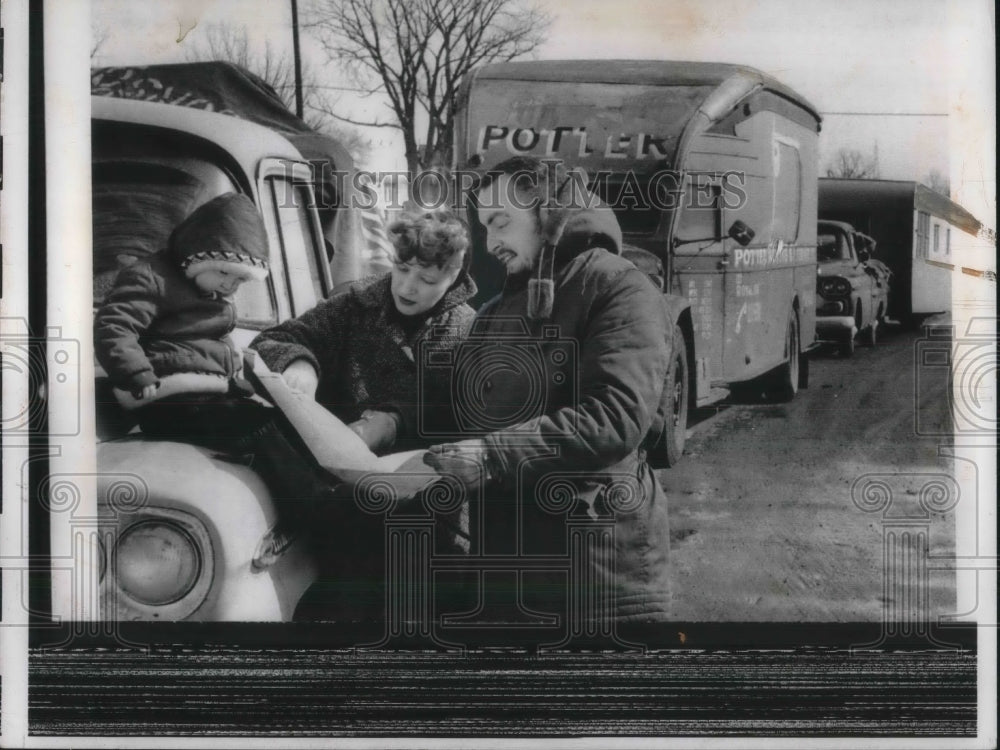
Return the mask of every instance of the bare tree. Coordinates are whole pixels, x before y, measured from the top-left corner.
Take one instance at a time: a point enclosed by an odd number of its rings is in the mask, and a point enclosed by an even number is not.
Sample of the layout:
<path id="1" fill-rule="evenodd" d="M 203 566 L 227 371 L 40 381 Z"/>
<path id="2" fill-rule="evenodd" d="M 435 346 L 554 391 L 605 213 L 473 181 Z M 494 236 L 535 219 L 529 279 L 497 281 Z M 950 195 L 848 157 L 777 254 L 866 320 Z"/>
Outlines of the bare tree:
<path id="1" fill-rule="evenodd" d="M 836 153 L 831 164 L 826 168 L 826 177 L 865 179 L 877 179 L 880 175 L 877 151 L 870 158 L 857 149 L 840 148 Z"/>
<path id="2" fill-rule="evenodd" d="M 190 62 L 218 60 L 234 63 L 256 75 L 272 87 L 290 111 L 294 111 L 295 91 L 294 65 L 290 55 L 275 50 L 270 41 L 266 41 L 262 49 L 253 48 L 245 27 L 225 23 L 207 25 L 203 34 L 187 52 L 186 57 Z M 356 130 L 338 125 L 330 115 L 334 105 L 320 86 L 311 70 L 303 68 L 304 122 L 315 130 L 326 133 L 338 139 L 357 161 L 364 161 L 371 149 L 370 141 Z"/>
<path id="3" fill-rule="evenodd" d="M 430 166 L 450 164 L 454 125 L 455 99 L 460 79 L 473 68 L 486 63 L 511 60 L 534 51 L 545 38 L 552 19 L 528 0 L 321 0 L 306 25 L 320 41 L 330 59 L 344 64 L 367 93 L 385 92 L 394 118 L 379 122 L 360 122 L 339 115 L 340 120 L 368 126 L 393 127 L 402 130 L 408 167 L 411 173 Z"/>
<path id="4" fill-rule="evenodd" d="M 265 42 L 262 52 L 253 51 L 245 28 L 225 23 L 216 23 L 205 26 L 203 35 L 193 47 L 187 50 L 188 61 L 219 60 L 230 62 L 245 68 L 261 78 L 277 91 L 287 105 L 289 101 L 289 91 L 294 95 L 294 81 L 291 63 L 285 54 L 276 52 L 269 40 Z"/>
<path id="5" fill-rule="evenodd" d="M 923 178 L 922 183 L 932 190 L 950 198 L 950 182 L 948 178 L 943 175 L 938 169 L 933 169 Z"/>
<path id="6" fill-rule="evenodd" d="M 90 60 L 94 61 L 107 41 L 110 35 L 109 30 L 104 26 L 94 23 L 91 29 Z"/>

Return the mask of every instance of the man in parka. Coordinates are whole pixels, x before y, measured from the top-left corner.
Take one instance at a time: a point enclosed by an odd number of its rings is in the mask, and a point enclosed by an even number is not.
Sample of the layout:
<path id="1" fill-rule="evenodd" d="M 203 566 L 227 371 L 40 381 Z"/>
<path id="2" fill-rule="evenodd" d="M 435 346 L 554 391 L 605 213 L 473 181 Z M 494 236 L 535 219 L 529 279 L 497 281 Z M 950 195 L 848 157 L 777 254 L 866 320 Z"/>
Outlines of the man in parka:
<path id="1" fill-rule="evenodd" d="M 467 439 L 432 447 L 428 460 L 439 473 L 455 475 L 471 489 L 481 490 L 481 553 L 516 556 L 524 563 L 518 575 L 498 587 L 519 589 L 516 610 L 568 616 L 570 632 L 613 633 L 617 623 L 666 620 L 669 614 L 667 497 L 640 448 L 655 416 L 670 358 L 666 316 L 660 293 L 643 273 L 621 257 L 622 234 L 614 213 L 586 191 L 578 174 L 566 174 L 556 163 L 515 156 L 489 172 L 476 194 L 478 220 L 485 230 L 486 250 L 507 268 L 503 291 L 479 310 L 453 378 L 452 396 L 457 420 Z M 575 559 L 569 571 L 542 570 L 531 562 L 547 557 Z M 504 599 L 506 594 L 484 590 L 479 599 L 487 604 Z M 484 576 L 484 589 L 503 576 Z"/>

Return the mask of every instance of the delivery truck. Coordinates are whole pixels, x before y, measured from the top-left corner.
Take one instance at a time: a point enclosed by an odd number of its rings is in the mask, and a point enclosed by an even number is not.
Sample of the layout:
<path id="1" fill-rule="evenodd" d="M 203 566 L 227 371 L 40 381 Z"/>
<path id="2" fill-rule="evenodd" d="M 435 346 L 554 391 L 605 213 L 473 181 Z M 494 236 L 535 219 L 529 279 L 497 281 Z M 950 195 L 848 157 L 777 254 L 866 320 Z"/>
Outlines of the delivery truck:
<path id="1" fill-rule="evenodd" d="M 667 421 L 674 459 L 683 448 L 687 408 L 709 404 L 726 396 L 733 385 L 763 381 L 778 398 L 790 399 L 807 380 L 805 353 L 815 340 L 817 177 L 817 145 L 821 119 L 815 108 L 788 87 L 755 69 L 727 64 L 653 61 L 575 60 L 489 64 L 470 73 L 460 89 L 456 112 L 455 169 L 483 173 L 504 160 L 519 155 L 558 160 L 586 171 L 589 189 L 615 210 L 630 252 L 652 253 L 664 269 L 664 291 L 681 344 L 667 379 L 674 412 Z M 472 269 L 483 300 L 499 291 L 504 274 L 480 245 L 475 245 Z"/>

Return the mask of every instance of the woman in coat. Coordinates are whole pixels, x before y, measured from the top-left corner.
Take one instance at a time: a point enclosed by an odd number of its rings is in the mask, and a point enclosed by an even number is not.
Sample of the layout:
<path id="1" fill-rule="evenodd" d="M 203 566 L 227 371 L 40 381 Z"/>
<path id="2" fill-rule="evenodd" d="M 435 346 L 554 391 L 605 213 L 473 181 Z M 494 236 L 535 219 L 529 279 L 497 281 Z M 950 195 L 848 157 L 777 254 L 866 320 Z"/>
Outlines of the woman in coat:
<path id="1" fill-rule="evenodd" d="M 467 302 L 477 291 L 467 271 L 469 238 L 466 225 L 447 210 L 405 214 L 388 228 L 397 255 L 390 273 L 359 281 L 300 316 L 261 333 L 251 344 L 272 371 L 280 372 L 291 387 L 309 395 L 353 428 L 374 451 L 400 450 L 418 443 L 418 403 L 451 387 L 444 372 L 438 379 L 417 378 L 422 359 L 434 353 L 448 353 L 464 340 L 475 314 Z M 319 619 L 343 622 L 381 620 L 384 610 L 385 550 L 383 517 L 364 513 L 350 496 L 334 498 L 318 510 L 311 534 L 320 565 L 320 578 L 299 603 L 295 619 Z M 436 537 L 439 550 L 468 552 L 468 514 L 460 513 L 439 515 Z"/>
<path id="2" fill-rule="evenodd" d="M 448 211 L 406 214 L 388 228 L 397 256 L 389 273 L 355 282 L 346 291 L 332 296 L 304 314 L 263 332 L 251 344 L 272 371 L 280 372 L 291 387 L 313 397 L 362 436 L 373 450 L 399 449 L 399 441 L 417 439 L 416 404 L 418 400 L 418 356 L 435 351 L 449 351 L 465 338 L 475 313 L 467 303 L 477 290 L 467 271 L 469 238 L 465 224 Z"/>

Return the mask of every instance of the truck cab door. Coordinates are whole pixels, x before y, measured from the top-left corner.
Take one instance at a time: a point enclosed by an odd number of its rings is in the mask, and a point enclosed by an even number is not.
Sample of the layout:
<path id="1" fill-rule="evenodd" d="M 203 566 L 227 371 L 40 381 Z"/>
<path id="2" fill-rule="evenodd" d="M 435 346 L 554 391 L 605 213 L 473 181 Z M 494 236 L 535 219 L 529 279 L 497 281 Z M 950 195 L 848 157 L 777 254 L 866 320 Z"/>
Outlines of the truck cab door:
<path id="1" fill-rule="evenodd" d="M 726 342 L 723 334 L 726 312 L 726 270 L 729 259 L 723 236 L 723 206 L 721 181 L 704 175 L 687 173 L 684 179 L 684 195 L 672 232 L 671 265 L 671 291 L 687 299 L 691 306 L 694 335 L 694 370 L 697 401 L 707 398 L 713 385 L 722 381 Z"/>

